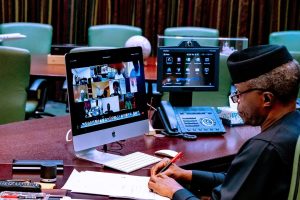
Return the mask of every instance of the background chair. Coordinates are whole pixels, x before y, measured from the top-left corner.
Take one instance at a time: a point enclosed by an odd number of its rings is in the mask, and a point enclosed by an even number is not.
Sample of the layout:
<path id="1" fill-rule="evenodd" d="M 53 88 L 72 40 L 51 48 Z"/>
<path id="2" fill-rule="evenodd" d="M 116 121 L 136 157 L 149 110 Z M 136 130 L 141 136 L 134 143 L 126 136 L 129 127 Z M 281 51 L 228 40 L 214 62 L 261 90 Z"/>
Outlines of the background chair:
<path id="1" fill-rule="evenodd" d="M 52 34 L 53 30 L 52 26 L 47 24 L 33 23 L 26 23 L 24 22 L 20 23 L 5 23 L 0 25 L 0 33 L 4 34 L 11 33 L 20 33 L 26 36 L 26 38 L 15 40 L 11 40 L 3 41 L 2 44 L 4 46 L 9 46 L 27 49 L 31 55 L 45 55 L 49 54 L 51 50 L 52 38 Z M 51 114 L 44 112 L 46 102 L 47 102 L 47 79 L 35 79 L 31 85 L 28 91 L 28 100 L 26 103 L 26 119 L 31 118 L 29 117 L 39 118 L 43 115 L 50 116 L 55 116 Z"/>
<path id="2" fill-rule="evenodd" d="M 29 50 L 31 54 L 49 54 L 50 50 L 51 50 L 52 38 L 52 34 L 53 30 L 52 26 L 47 24 L 31 23 L 20 23 L 16 22 L 18 23 L 5 23 L 0 25 L 0 33 L 4 34 L 11 33 L 20 33 L 26 36 L 26 38 L 18 40 L 11 40 L 3 41 L 2 45 L 5 46 L 9 46 L 23 48 Z"/>
<path id="3" fill-rule="evenodd" d="M 274 32 L 269 35 L 269 44 L 272 44 L 285 45 L 294 58 L 300 63 L 300 31 L 282 31 L 280 32 Z"/>
<path id="4" fill-rule="evenodd" d="M 196 37 L 219 38 L 219 31 L 216 29 L 201 27 L 169 27 L 164 30 L 164 36 L 177 36 Z M 210 39 L 197 39 L 196 41 L 202 46 L 217 46 L 218 44 L 218 40 Z M 179 39 L 178 39 L 169 38 L 165 39 L 165 46 L 176 46 L 183 40 L 179 38 Z"/>
<path id="5" fill-rule="evenodd" d="M 21 121 L 25 119 L 25 105 L 27 97 L 27 89 L 29 84 L 30 70 L 30 54 L 28 50 L 11 47 L 6 47 L 0 46 L 0 91 L 1 95 L 0 102 L 0 124 L 2 124 L 17 121 Z"/>
<path id="6" fill-rule="evenodd" d="M 300 64 L 300 31 L 282 31 L 278 32 L 274 32 L 269 35 L 269 44 L 275 44 L 282 45 L 286 46 L 289 51 L 295 60 L 297 60 Z M 299 91 L 298 98 L 300 98 L 300 93 Z"/>
<path id="7" fill-rule="evenodd" d="M 42 118 L 42 116 L 48 116 L 52 117 L 56 115 L 49 113 L 45 112 L 45 108 L 47 101 L 48 97 L 47 99 L 48 84 L 46 79 L 37 79 L 35 80 L 34 80 L 30 87 L 28 91 L 28 99 L 27 97 L 25 112 L 26 110 L 26 119 L 33 118 Z"/>
<path id="8" fill-rule="evenodd" d="M 80 52 L 93 51 L 101 50 L 110 49 L 116 48 L 117 47 L 102 46 L 92 46 L 90 47 L 80 47 L 74 48 L 70 50 L 70 53 L 76 53 Z"/>
<path id="9" fill-rule="evenodd" d="M 142 35 L 142 31 L 141 28 L 132 26 L 124 25 L 110 24 L 106 24 L 108 25 L 101 25 L 93 26 L 89 27 L 88 32 L 88 45 L 91 46 L 97 46 L 120 47 L 124 47 L 127 40 L 131 37 L 135 35 Z"/>
<path id="10" fill-rule="evenodd" d="M 300 138 L 299 136 L 296 145 L 295 151 L 293 164 L 293 168 L 291 182 L 289 193 L 288 200 L 296 200 L 300 199 Z"/>

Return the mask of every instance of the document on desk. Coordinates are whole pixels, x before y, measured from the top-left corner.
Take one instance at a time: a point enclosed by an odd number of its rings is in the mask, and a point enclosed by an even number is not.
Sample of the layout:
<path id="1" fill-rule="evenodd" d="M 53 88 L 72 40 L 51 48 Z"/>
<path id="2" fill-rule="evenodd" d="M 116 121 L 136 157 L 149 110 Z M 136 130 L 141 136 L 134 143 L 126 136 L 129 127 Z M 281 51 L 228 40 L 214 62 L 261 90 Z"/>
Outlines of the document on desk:
<path id="1" fill-rule="evenodd" d="M 149 177 L 141 176 L 137 176 L 121 174 L 108 173 L 100 172 L 87 171 L 79 172 L 74 169 L 68 180 L 62 189 L 70 190 L 73 192 L 80 193 L 93 194 L 104 195 L 112 197 L 127 198 L 135 199 L 152 200 L 167 200 L 168 198 L 161 196 L 149 191 L 148 185 Z"/>

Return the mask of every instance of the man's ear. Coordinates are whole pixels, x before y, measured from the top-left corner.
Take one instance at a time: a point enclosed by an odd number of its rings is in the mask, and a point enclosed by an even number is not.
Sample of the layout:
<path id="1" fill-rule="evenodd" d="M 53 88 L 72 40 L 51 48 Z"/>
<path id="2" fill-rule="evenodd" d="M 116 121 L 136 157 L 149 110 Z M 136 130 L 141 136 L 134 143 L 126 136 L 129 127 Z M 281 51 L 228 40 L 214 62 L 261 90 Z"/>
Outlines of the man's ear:
<path id="1" fill-rule="evenodd" d="M 274 95 L 270 92 L 264 92 L 263 95 L 264 101 L 264 105 L 267 106 L 272 106 L 274 99 Z"/>

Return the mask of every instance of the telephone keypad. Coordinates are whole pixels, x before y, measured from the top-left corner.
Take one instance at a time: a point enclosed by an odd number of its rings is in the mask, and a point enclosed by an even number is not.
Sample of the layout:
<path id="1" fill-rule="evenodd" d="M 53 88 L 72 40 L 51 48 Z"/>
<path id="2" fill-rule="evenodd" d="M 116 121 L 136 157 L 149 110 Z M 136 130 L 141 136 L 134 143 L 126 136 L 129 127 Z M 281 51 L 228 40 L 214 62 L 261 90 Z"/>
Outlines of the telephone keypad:
<path id="1" fill-rule="evenodd" d="M 220 134 L 225 133 L 225 129 L 219 117 L 213 107 L 176 107 L 174 110 L 175 112 L 179 127 L 180 131 L 195 135 L 208 134 Z"/>

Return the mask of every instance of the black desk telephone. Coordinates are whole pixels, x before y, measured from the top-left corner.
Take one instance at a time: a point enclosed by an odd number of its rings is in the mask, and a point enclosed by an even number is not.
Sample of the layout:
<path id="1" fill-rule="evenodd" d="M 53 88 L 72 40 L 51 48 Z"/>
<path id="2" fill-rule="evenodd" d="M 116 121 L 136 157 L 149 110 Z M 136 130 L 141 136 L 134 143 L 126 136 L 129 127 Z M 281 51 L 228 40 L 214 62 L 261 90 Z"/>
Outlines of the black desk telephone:
<path id="1" fill-rule="evenodd" d="M 223 125 L 214 108 L 210 107 L 174 107 L 167 101 L 161 101 L 161 107 L 158 108 L 158 113 L 163 125 L 164 125 L 165 131 L 166 134 L 175 136 L 180 134 L 201 135 L 208 135 L 221 134 L 225 133 L 225 129 Z"/>

